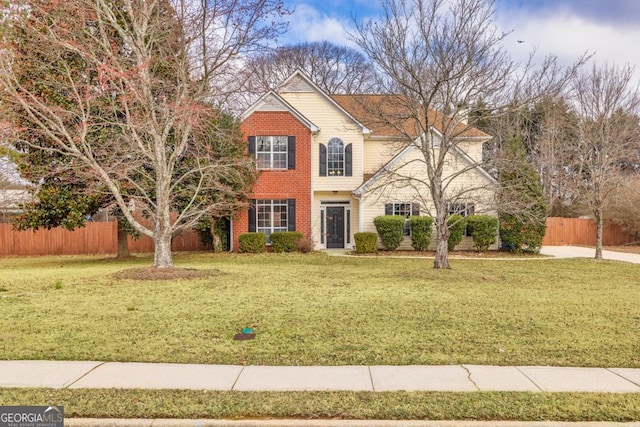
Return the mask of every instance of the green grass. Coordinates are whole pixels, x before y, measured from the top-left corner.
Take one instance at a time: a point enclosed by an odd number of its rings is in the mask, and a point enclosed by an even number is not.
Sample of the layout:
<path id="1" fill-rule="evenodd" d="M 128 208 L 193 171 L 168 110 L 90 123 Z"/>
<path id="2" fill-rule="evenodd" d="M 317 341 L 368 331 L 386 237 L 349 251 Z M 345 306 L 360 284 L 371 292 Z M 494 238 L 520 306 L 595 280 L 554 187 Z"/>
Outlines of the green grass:
<path id="1" fill-rule="evenodd" d="M 317 392 L 263 393 L 159 390 L 79 390 L 33 389 L 0 389 L 0 405 L 49 404 L 64 405 L 66 418 L 181 418 L 192 419 L 279 418 L 330 419 L 451 420 L 511 420 L 534 421 L 550 420 L 563 421 L 605 421 L 622 422 L 640 420 L 640 394 L 558 393 L 501 393 L 497 392 L 451 393 L 400 392 L 396 393 Z"/>
<path id="2" fill-rule="evenodd" d="M 536 259 L 520 261 L 452 260 L 452 270 L 438 271 L 431 269 L 432 260 L 420 259 L 329 257 L 323 254 L 287 255 L 184 254 L 176 256 L 176 266 L 218 270 L 214 277 L 184 281 L 139 281 L 115 279 L 112 274 L 127 268 L 150 265 L 150 257 L 125 261 L 92 257 L 7 258 L 0 261 L 0 359 L 43 359 L 238 364 L 312 365 L 379 364 L 462 364 L 640 367 L 640 266 L 609 261 Z M 256 327 L 256 340 L 234 342 L 231 337 L 245 326 Z"/>

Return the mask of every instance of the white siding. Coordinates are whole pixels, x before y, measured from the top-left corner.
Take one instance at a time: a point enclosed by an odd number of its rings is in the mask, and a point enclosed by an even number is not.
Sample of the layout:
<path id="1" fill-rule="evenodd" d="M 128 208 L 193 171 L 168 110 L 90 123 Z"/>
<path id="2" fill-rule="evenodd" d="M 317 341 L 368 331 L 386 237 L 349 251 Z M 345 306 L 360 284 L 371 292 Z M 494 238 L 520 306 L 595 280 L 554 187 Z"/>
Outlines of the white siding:
<path id="1" fill-rule="evenodd" d="M 424 187 L 418 191 L 412 187 L 397 185 L 390 183 L 384 189 L 363 194 L 361 201 L 361 206 L 363 210 L 363 231 L 376 232 L 373 222 L 374 218 L 385 214 L 385 204 L 392 202 L 404 202 L 421 203 L 421 215 L 435 215 L 427 187 Z M 450 194 L 455 194 L 464 189 L 473 188 L 477 190 L 464 195 L 461 200 L 475 204 L 475 213 L 482 213 L 492 215 L 498 215 L 492 205 L 494 192 L 493 182 L 477 170 L 471 170 L 463 173 L 452 180 Z M 444 178 L 452 176 L 460 169 L 470 164 L 457 156 L 450 155 L 443 174 Z M 404 175 L 419 177 L 426 177 L 426 169 L 424 163 L 415 162 L 404 166 L 399 166 Z M 422 158 L 421 152 L 416 148 L 406 153 L 399 165 Z M 464 250 L 472 248 L 472 238 L 467 238 L 455 249 Z M 400 249 L 411 249 L 410 237 L 406 237 Z M 380 177 L 376 184 L 379 185 L 385 181 L 385 177 Z"/>
<path id="2" fill-rule="evenodd" d="M 283 92 L 279 94 L 299 112 L 321 129 L 314 138 L 312 171 L 314 178 L 314 191 L 352 191 L 362 183 L 363 177 L 363 131 L 361 126 L 357 125 L 351 117 L 346 114 L 322 94 L 315 92 Z M 331 138 L 340 138 L 345 145 L 352 144 L 352 176 L 326 177 L 319 177 L 319 143 L 327 145 Z M 292 82 L 287 88 L 292 85 L 299 87 Z"/>

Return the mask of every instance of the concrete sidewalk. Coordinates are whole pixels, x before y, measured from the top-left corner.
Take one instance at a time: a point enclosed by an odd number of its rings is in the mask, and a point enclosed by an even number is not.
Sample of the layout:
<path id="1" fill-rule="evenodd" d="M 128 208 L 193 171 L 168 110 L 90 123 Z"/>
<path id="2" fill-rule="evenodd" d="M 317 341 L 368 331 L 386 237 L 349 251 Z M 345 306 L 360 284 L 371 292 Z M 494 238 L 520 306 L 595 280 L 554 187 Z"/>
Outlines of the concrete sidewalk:
<path id="1" fill-rule="evenodd" d="M 593 248 L 576 246 L 543 246 L 541 249 L 541 254 L 552 256 L 558 258 L 595 258 L 595 249 Z M 640 264 L 640 254 L 627 253 L 603 250 L 603 259 L 621 261 Z"/>
<path id="2" fill-rule="evenodd" d="M 77 389 L 86 388 L 177 389 L 235 391 L 447 391 L 451 392 L 494 391 L 571 392 L 584 392 L 633 393 L 640 392 L 640 369 L 521 366 L 515 367 L 468 365 L 430 366 L 249 366 L 140 363 L 53 361 L 0 361 L 0 387 L 40 387 Z"/>

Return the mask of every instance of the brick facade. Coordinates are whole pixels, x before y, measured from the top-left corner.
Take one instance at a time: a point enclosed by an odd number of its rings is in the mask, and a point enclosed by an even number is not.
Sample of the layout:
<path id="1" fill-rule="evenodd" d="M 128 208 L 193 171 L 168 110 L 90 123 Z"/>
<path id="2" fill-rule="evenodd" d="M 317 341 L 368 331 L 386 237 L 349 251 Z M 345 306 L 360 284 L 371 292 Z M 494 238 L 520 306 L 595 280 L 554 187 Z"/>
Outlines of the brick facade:
<path id="1" fill-rule="evenodd" d="M 296 199 L 295 215 L 296 219 L 296 231 L 301 232 L 306 239 L 311 239 L 311 206 L 311 151 L 312 139 L 311 130 L 289 112 L 281 111 L 256 111 L 244 120 L 241 127 L 246 140 L 251 136 L 295 136 L 295 169 L 289 170 L 262 170 L 254 187 L 252 199 Z M 233 247 L 236 252 L 239 248 L 238 236 L 249 231 L 249 216 L 247 211 L 243 211 L 236 216 L 233 221 Z"/>

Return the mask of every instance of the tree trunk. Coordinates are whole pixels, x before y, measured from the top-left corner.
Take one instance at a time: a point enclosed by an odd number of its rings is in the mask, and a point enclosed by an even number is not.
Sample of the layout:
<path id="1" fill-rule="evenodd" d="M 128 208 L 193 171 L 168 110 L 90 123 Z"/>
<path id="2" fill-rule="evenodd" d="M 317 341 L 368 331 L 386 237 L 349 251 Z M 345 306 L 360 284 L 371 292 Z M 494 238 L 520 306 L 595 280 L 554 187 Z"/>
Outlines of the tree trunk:
<path id="1" fill-rule="evenodd" d="M 436 251 L 433 268 L 438 269 L 449 269 L 450 267 L 448 256 L 448 244 L 449 232 L 448 227 L 446 222 L 446 218 L 436 218 Z"/>
<path id="2" fill-rule="evenodd" d="M 596 223 L 596 242 L 595 259 L 602 259 L 602 254 L 603 232 L 603 226 L 602 209 L 597 207 L 594 212 Z"/>
<path id="3" fill-rule="evenodd" d="M 169 268 L 173 267 L 171 245 L 172 237 L 170 233 L 165 233 L 161 235 L 156 235 L 154 239 L 155 248 L 154 253 L 154 267 L 159 268 Z"/>
<path id="4" fill-rule="evenodd" d="M 212 220 L 212 222 L 210 228 L 210 232 L 212 239 L 212 248 L 213 252 L 222 252 L 222 249 L 221 240 L 219 236 L 216 231 L 217 227 L 217 221 L 219 220 Z"/>
<path id="5" fill-rule="evenodd" d="M 126 258 L 130 256 L 128 244 L 128 232 L 124 229 L 122 221 L 117 220 L 117 237 L 118 247 L 117 258 Z"/>

